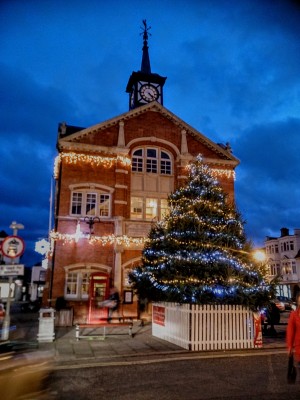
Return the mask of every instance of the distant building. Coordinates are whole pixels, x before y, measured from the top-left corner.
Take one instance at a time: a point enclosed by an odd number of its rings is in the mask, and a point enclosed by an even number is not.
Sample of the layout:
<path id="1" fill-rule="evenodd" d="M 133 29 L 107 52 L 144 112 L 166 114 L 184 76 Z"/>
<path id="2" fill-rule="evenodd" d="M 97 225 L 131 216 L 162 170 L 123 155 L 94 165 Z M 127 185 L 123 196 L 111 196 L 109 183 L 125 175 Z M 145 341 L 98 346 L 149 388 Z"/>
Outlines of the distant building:
<path id="1" fill-rule="evenodd" d="M 300 229 L 294 229 L 294 234 L 290 234 L 288 228 L 282 228 L 280 237 L 267 237 L 265 241 L 265 249 L 271 276 L 280 276 L 280 283 L 278 289 L 279 295 L 293 298 L 298 291 L 300 291 Z"/>

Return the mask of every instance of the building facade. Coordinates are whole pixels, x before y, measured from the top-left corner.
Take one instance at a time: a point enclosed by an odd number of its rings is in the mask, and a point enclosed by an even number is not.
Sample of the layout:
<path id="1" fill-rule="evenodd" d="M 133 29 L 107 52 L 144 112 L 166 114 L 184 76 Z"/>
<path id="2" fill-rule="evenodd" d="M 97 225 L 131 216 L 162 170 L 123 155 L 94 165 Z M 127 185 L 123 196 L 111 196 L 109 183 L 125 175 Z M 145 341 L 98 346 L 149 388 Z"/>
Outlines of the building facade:
<path id="1" fill-rule="evenodd" d="M 126 90 L 129 95 L 129 111 L 119 116 L 87 128 L 79 128 L 63 123 L 59 124 L 57 145 L 58 155 L 55 165 L 55 227 L 51 234 L 51 249 L 47 280 L 44 290 L 44 303 L 53 305 L 58 298 L 63 298 L 74 311 L 74 322 L 97 323 L 103 316 L 103 310 L 97 305 L 108 296 L 110 286 L 116 287 L 121 297 L 121 312 L 126 316 L 137 317 L 139 313 L 138 300 L 132 292 L 127 273 L 140 263 L 142 250 L 152 223 L 161 219 L 168 210 L 168 195 L 183 184 L 187 176 L 187 166 L 199 153 L 227 193 L 230 202 L 234 200 L 234 171 L 239 162 L 233 155 L 229 145 L 216 144 L 168 110 L 163 106 L 163 91 L 166 78 L 151 72 L 148 50 L 148 37 L 145 25 L 141 70 L 130 75 Z"/>
<path id="2" fill-rule="evenodd" d="M 279 277 L 278 295 L 291 298 L 295 298 L 296 293 L 300 290 L 300 229 L 294 229 L 294 233 L 290 234 L 288 228 L 282 228 L 280 237 L 267 237 L 265 241 L 265 250 L 270 273 L 271 278 L 277 276 Z"/>

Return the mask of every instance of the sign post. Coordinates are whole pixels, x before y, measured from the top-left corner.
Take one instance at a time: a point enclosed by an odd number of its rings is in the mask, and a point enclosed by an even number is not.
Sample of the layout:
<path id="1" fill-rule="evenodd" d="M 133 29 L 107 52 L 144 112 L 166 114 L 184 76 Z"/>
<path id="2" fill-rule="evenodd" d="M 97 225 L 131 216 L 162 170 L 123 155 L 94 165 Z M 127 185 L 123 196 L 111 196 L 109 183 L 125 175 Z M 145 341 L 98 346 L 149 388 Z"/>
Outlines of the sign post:
<path id="1" fill-rule="evenodd" d="M 3 255 L 11 259 L 11 263 L 1 266 L 0 275 L 8 276 L 9 284 L 9 289 L 7 301 L 6 306 L 6 311 L 5 316 L 3 322 L 1 336 L 1 340 L 8 340 L 9 336 L 10 324 L 10 308 L 11 304 L 13 280 L 13 276 L 24 275 L 24 265 L 17 265 L 13 263 L 24 253 L 25 249 L 25 244 L 22 238 L 17 235 L 18 229 L 24 229 L 24 225 L 13 222 L 10 226 L 13 230 L 13 236 L 6 237 L 2 244 L 2 251 Z M 19 274 L 21 268 L 22 274 Z"/>

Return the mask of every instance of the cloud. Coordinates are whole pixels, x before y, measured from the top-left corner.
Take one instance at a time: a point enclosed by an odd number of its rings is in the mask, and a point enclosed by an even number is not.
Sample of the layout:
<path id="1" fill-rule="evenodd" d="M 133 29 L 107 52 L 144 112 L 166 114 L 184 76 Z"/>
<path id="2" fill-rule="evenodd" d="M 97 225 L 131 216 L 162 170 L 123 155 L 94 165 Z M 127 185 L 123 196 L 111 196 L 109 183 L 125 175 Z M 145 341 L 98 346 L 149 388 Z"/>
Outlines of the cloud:
<path id="1" fill-rule="evenodd" d="M 235 154 L 242 162 L 237 168 L 236 197 L 238 205 L 247 221 L 246 229 L 251 237 L 256 241 L 262 242 L 265 236 L 278 234 L 280 228 L 284 226 L 296 228 L 300 220 L 300 206 L 299 202 L 300 194 L 299 180 L 300 172 L 299 153 L 298 148 L 300 125 L 300 119 L 289 118 L 284 121 L 255 125 L 245 131 L 233 144 Z"/>

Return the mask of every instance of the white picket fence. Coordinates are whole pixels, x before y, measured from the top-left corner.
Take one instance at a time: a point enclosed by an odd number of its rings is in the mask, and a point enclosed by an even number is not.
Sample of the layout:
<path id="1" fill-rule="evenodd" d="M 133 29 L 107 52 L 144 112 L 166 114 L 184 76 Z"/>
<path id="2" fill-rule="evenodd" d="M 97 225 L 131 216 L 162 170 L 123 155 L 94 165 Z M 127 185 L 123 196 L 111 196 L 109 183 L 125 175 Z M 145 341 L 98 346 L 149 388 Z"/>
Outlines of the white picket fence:
<path id="1" fill-rule="evenodd" d="M 161 303 L 152 304 L 152 335 L 192 351 L 211 350 L 247 349 L 248 348 L 261 347 L 261 332 L 259 340 L 257 342 L 257 331 L 255 332 L 254 316 L 252 311 L 245 307 L 238 305 L 197 305 L 169 303 Z"/>

